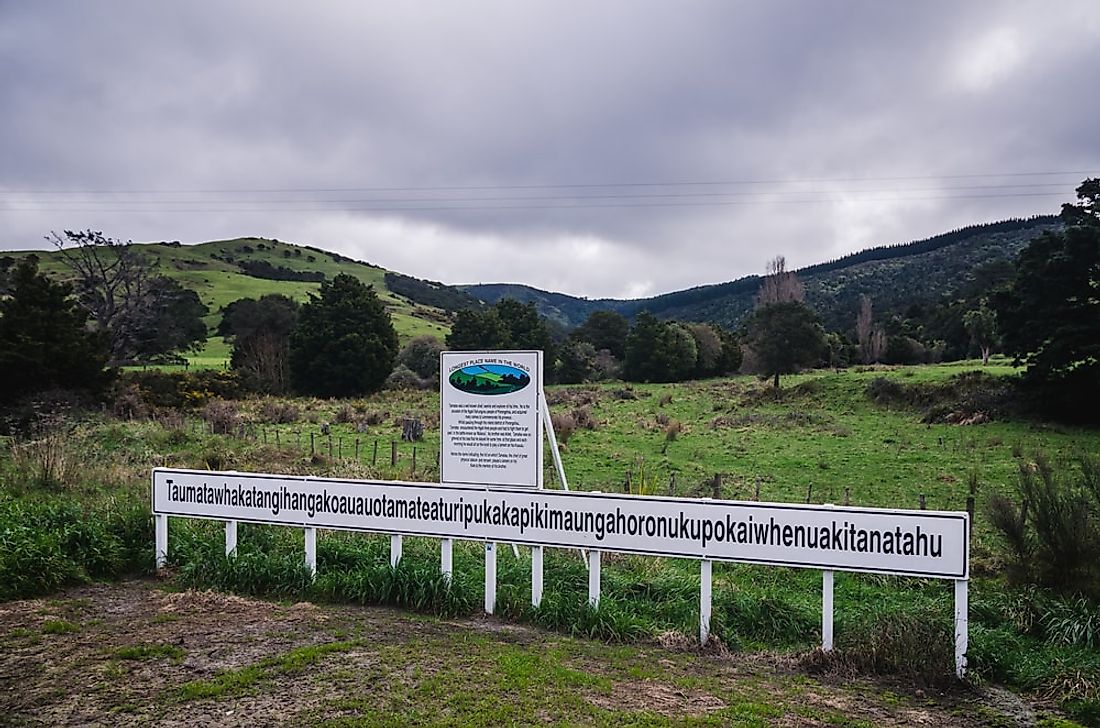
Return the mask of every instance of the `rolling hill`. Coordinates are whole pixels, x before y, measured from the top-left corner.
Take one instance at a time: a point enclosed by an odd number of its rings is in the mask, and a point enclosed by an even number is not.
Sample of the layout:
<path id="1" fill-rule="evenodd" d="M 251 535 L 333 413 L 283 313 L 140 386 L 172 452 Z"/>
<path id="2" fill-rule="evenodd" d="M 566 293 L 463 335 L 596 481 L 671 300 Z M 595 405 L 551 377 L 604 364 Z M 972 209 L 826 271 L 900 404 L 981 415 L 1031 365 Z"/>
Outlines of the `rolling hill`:
<path id="1" fill-rule="evenodd" d="M 314 247 L 255 237 L 244 237 L 189 245 L 173 242 L 139 244 L 141 251 L 155 262 L 159 271 L 195 291 L 211 311 L 205 321 L 214 332 L 224 306 L 237 299 L 279 293 L 303 302 L 326 281 L 343 272 L 374 286 L 390 312 L 401 341 L 423 334 L 445 337 L 454 311 L 494 303 L 506 297 L 535 304 L 540 313 L 567 329 L 579 325 L 596 309 L 616 310 L 630 318 L 645 309 L 664 319 L 714 322 L 733 328 L 750 309 L 761 279 L 757 275 L 635 300 L 585 299 L 517 284 L 451 285 L 419 279 Z M 1055 215 L 966 227 L 924 240 L 898 245 L 876 247 L 796 271 L 805 286 L 806 300 L 822 317 L 827 328 L 842 330 L 853 327 L 860 293 L 873 297 L 877 313 L 900 312 L 911 306 L 929 304 L 961 288 L 976 267 L 999 261 L 1011 261 L 1031 238 L 1062 225 Z M 228 358 L 228 346 L 218 337 L 211 337 L 204 352 L 191 359 L 194 363 L 219 366 Z M 64 277 L 68 270 L 58 251 L 19 251 L 7 256 L 38 255 L 42 270 Z"/>
<path id="2" fill-rule="evenodd" d="M 209 310 L 206 322 L 212 332 L 216 329 L 223 307 L 237 299 L 275 293 L 282 294 L 299 301 L 306 301 L 309 294 L 318 291 L 322 280 L 329 280 L 341 273 L 349 274 L 374 287 L 390 312 L 401 341 L 423 334 L 444 337 L 449 330 L 450 317 L 447 311 L 435 306 L 421 304 L 391 290 L 386 283 L 387 271 L 379 267 L 316 248 L 260 238 L 246 237 L 191 245 L 169 242 L 137 244 L 143 254 L 154 261 L 159 272 L 177 280 L 184 286 L 196 291 Z M 39 257 L 41 269 L 61 277 L 68 275 L 68 269 L 58 251 L 21 251 L 8 254 L 14 257 L 34 254 Z M 206 349 L 192 360 L 198 364 L 216 365 L 228 359 L 229 349 L 220 337 L 212 336 Z M 430 290 L 441 285 L 420 281 L 424 288 Z"/>

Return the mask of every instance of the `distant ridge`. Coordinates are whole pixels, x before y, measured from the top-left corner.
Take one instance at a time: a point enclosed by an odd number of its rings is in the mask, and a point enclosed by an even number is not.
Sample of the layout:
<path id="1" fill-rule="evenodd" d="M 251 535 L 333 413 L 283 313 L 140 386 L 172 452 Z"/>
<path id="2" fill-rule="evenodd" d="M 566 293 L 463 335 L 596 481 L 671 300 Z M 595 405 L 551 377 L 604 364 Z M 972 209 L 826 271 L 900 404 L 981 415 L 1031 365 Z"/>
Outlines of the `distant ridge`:
<path id="1" fill-rule="evenodd" d="M 973 267 L 997 260 L 1011 260 L 1033 237 L 1062 225 L 1056 214 L 967 226 L 919 241 L 875 247 L 796 270 L 806 287 L 806 300 L 823 318 L 827 328 L 842 329 L 852 324 L 860 293 L 872 296 L 880 313 L 931 302 L 963 285 Z M 631 317 L 644 310 L 666 319 L 715 322 L 733 328 L 751 308 L 753 296 L 759 287 L 761 277 L 753 275 L 723 283 L 704 285 L 643 299 L 586 299 L 515 284 L 484 284 L 461 287 L 489 304 L 506 297 L 534 303 L 541 313 L 569 328 L 581 324 L 594 310 L 614 310 Z"/>

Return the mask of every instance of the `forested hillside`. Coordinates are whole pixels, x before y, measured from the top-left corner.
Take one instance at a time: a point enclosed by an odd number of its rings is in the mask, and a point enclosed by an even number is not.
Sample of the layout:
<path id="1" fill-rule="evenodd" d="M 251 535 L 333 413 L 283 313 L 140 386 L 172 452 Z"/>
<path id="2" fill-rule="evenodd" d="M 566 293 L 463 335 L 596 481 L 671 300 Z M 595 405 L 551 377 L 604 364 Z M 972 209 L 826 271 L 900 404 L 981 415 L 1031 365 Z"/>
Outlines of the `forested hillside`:
<path id="1" fill-rule="evenodd" d="M 967 227 L 913 243 L 873 248 L 796 271 L 805 286 L 806 300 L 822 318 L 827 330 L 853 329 L 860 294 L 871 296 L 880 315 L 900 314 L 914 306 L 928 306 L 965 288 L 972 272 L 977 268 L 1011 260 L 1033 237 L 1061 225 L 1056 215 Z M 499 284 L 467 286 L 465 290 L 490 303 L 506 297 L 536 304 L 541 314 L 569 326 L 579 325 L 593 310 L 612 309 L 630 317 L 645 309 L 664 319 L 714 322 L 733 328 L 752 307 L 752 300 L 760 285 L 759 276 L 749 276 L 726 283 L 702 286 L 649 298 L 625 301 L 612 299 L 590 300 L 557 293 L 550 293 L 526 286 Z"/>

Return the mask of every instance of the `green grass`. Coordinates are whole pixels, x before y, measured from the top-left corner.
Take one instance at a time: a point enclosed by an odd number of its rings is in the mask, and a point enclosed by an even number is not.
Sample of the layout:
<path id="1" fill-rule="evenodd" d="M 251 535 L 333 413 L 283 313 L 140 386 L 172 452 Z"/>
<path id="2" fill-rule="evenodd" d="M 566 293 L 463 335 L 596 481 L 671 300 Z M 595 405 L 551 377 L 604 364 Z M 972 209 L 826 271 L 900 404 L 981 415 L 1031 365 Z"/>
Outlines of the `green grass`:
<path id="1" fill-rule="evenodd" d="M 879 375 L 905 382 L 936 382 L 971 368 L 968 364 L 786 376 L 779 396 L 749 377 L 669 385 L 599 385 L 549 388 L 555 414 L 587 406 L 598 427 L 572 433 L 561 454 L 573 489 L 620 491 L 628 473 L 646 469 L 662 493 L 710 497 L 713 475 L 721 473 L 721 497 L 752 499 L 758 482 L 762 500 L 843 503 L 846 489 L 852 504 L 915 508 L 922 493 L 931 509 L 961 510 L 974 473 L 979 483 L 971 596 L 971 664 L 975 674 L 1026 690 L 1084 700 L 1083 714 L 1100 697 L 1100 657 L 1094 649 L 1053 644 L 1018 605 L 1035 603 L 1032 613 L 1050 611 L 1042 600 L 1008 588 L 1000 574 L 1000 546 L 981 509 L 992 493 L 1013 491 L 1020 456 L 1042 449 L 1050 458 L 1100 450 L 1100 431 L 1018 420 L 967 426 L 923 424 L 915 410 L 879 407 L 866 397 L 866 386 Z M 64 584 L 151 568 L 133 557 L 132 548 L 151 549 L 152 535 L 147 518 L 149 464 L 384 479 L 437 479 L 438 395 L 430 392 L 387 392 L 352 402 L 294 399 L 298 421 L 274 426 L 263 421 L 264 399 L 239 402 L 243 418 L 255 425 L 246 439 L 203 434 L 192 420 L 170 430 L 151 422 L 89 421 L 67 440 L 80 466 L 61 494 L 29 488 L 26 466 L 0 459 L 0 538 L 11 544 L 0 552 L 1 587 L 16 585 L 20 595 L 48 593 Z M 389 569 L 387 538 L 324 531 L 318 541 L 319 575 L 314 583 L 303 568 L 300 530 L 241 524 L 237 559 L 225 559 L 221 524 L 173 518 L 169 552 L 179 585 L 288 599 L 394 605 L 436 615 L 476 615 L 482 600 L 483 552 L 478 544 L 456 544 L 454 582 L 448 590 L 438 573 L 438 541 L 407 538 L 400 568 Z M 684 560 L 605 556 L 600 610 L 586 607 L 587 573 L 576 552 L 551 550 L 546 560 L 546 597 L 537 611 L 529 606 L 530 560 L 502 548 L 498 558 L 498 615 L 616 644 L 676 631 L 691 640 L 698 622 L 698 563 Z M 915 654 L 918 662 L 949 676 L 943 652 L 918 651 L 934 644 L 949 650 L 952 596 L 950 583 L 838 573 L 836 582 L 837 642 L 864 669 L 910 671 L 905 661 L 879 662 L 870 652 Z M 819 640 L 820 575 L 817 571 L 716 564 L 714 571 L 714 633 L 730 647 L 745 650 L 809 650 Z M 304 653 L 250 672 L 248 668 L 188 687 L 198 697 L 247 689 L 274 673 L 321 657 Z M 398 466 L 389 466 L 390 442 L 400 438 L 399 418 L 414 412 L 427 422 L 415 474 L 411 469 L 412 444 L 400 443 Z M 372 704 L 370 715 L 385 723 L 399 708 Z M 724 716 L 751 722 L 752 699 Z M 557 487 L 549 457 L 545 464 L 548 487 Z M 328 438 L 320 435 L 320 423 L 331 423 L 332 458 Z M 683 425 L 672 441 L 662 421 Z M 469 695 L 471 710 L 481 710 L 478 695 Z M 521 681 L 525 665 L 516 664 L 514 680 Z M 357 431 L 356 420 L 376 422 Z"/>
<path id="2" fill-rule="evenodd" d="M 175 696 L 178 701 L 188 701 L 218 698 L 246 693 L 253 689 L 260 683 L 280 675 L 292 675 L 301 673 L 330 654 L 348 651 L 357 644 L 352 642 L 334 642 L 296 648 L 282 655 L 266 659 L 256 664 L 222 672 L 208 680 L 198 680 L 185 683 L 176 689 Z"/>
<path id="3" fill-rule="evenodd" d="M 42 626 L 42 634 L 49 635 L 62 635 L 66 634 L 77 633 L 81 631 L 80 625 L 64 620 L 46 620 Z"/>
<path id="4" fill-rule="evenodd" d="M 111 654 L 113 659 L 124 660 L 141 661 L 159 659 L 180 659 L 186 654 L 185 650 L 176 645 L 168 644 L 140 644 L 121 647 L 114 650 Z"/>

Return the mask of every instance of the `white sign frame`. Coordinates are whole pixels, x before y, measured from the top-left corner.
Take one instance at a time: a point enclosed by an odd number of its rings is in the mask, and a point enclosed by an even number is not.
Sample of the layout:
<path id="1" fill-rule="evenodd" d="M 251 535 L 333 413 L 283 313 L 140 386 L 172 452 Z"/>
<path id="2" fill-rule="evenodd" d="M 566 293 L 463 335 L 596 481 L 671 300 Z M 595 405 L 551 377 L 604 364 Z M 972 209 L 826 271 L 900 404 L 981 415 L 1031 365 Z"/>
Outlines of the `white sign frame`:
<path id="1" fill-rule="evenodd" d="M 156 468 L 153 472 L 152 510 L 154 514 L 278 525 L 615 552 L 653 556 L 944 579 L 968 579 L 970 519 L 966 513 L 624 495 L 552 490 L 526 491 L 402 481 L 371 481 L 262 474 Z M 170 487 L 176 488 L 176 506 L 171 506 Z M 885 553 L 908 549 L 915 553 Z M 463 521 L 449 520 L 448 512 Z"/>
<path id="2" fill-rule="evenodd" d="M 403 534 L 441 538 L 441 573 L 451 579 L 453 542 L 455 538 L 485 542 L 485 612 L 493 614 L 496 598 L 496 542 L 531 544 L 532 606 L 538 607 L 542 599 L 544 546 L 587 548 L 590 606 L 599 606 L 602 550 L 700 560 L 700 642 L 708 642 L 711 616 L 712 564 L 715 560 L 822 570 L 822 649 L 833 650 L 833 570 L 951 579 L 954 583 L 956 676 L 964 678 L 967 664 L 970 517 L 966 512 L 921 511 L 657 497 L 558 491 L 511 489 L 389 481 L 366 481 L 296 476 L 157 468 L 152 471 L 151 505 L 155 520 L 155 557 L 158 568 L 167 565 L 169 516 L 226 520 L 226 555 L 233 556 L 237 543 L 237 522 L 244 521 L 304 528 L 305 564 L 316 575 L 316 535 L 319 528 L 391 534 L 391 566 L 396 568 L 401 558 Z M 702 523 L 709 522 L 716 537 L 717 524 L 728 523 L 731 512 L 736 512 L 739 524 L 749 521 L 786 541 L 797 541 L 796 528 L 801 525 L 804 535 L 816 527 L 819 539 L 828 530 L 829 550 L 850 551 L 851 540 L 838 541 L 836 519 L 842 519 L 841 533 L 876 530 L 881 551 L 889 533 L 896 534 L 891 543 L 919 543 L 922 523 L 930 543 L 939 528 L 939 552 L 928 542 L 929 557 L 944 558 L 944 544 L 951 551 L 951 568 L 916 568 L 877 561 L 778 559 L 767 553 L 756 556 L 707 547 Z M 561 523 L 566 536 L 524 535 L 522 513 L 528 513 L 528 525 L 536 525 L 538 507 L 554 508 L 563 513 L 580 513 L 583 535 Z M 688 518 L 700 527 L 688 530 L 688 539 L 703 541 L 692 548 L 662 546 L 647 530 L 651 519 L 663 518 L 667 530 Z M 446 505 L 453 517 L 456 502 L 466 514 L 471 508 L 515 510 L 508 523 L 487 516 L 471 530 L 474 517 L 462 518 L 464 525 L 431 516 L 433 504 L 441 516 Z M 642 519 L 642 531 L 626 542 L 607 540 L 607 523 Z M 393 518 L 382 509 L 365 521 L 366 501 L 382 503 L 404 500 L 404 516 Z M 602 538 L 591 530 L 598 517 L 605 526 Z M 282 513 L 287 507 L 298 515 Z M 169 506 L 170 499 L 183 505 Z"/>
<path id="3" fill-rule="evenodd" d="M 544 450 L 543 433 L 543 352 L 535 350 L 510 350 L 506 351 L 445 351 L 440 354 L 440 482 L 505 489 L 542 489 L 544 484 L 543 463 Z M 502 393 L 482 393 L 460 390 L 450 378 L 474 367 L 490 373 L 518 371 L 527 376 L 527 383 L 515 391 Z M 480 452 L 476 450 L 475 441 L 481 441 Z"/>

